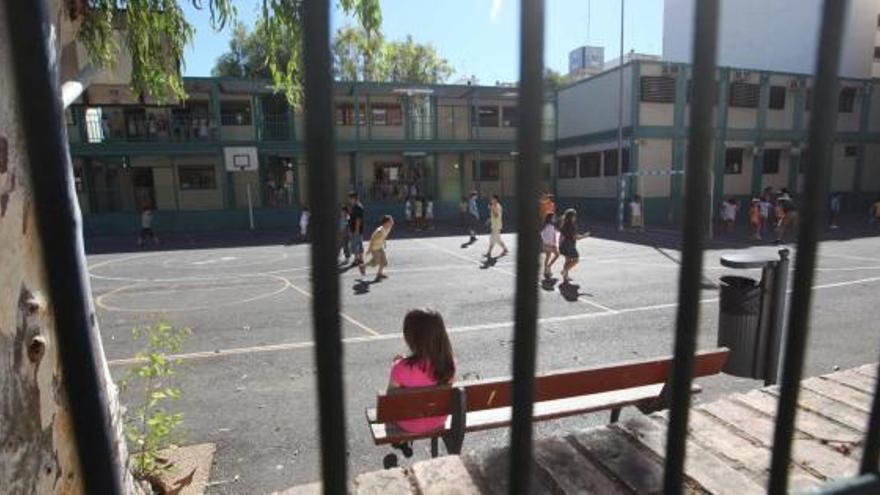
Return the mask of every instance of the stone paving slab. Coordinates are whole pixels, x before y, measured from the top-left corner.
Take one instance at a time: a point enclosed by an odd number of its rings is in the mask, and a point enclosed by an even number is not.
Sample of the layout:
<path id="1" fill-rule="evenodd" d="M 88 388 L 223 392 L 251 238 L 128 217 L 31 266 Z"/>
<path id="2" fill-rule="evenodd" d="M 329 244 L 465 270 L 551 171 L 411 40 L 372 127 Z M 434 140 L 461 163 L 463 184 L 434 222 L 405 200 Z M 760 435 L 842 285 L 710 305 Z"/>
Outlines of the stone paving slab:
<path id="1" fill-rule="evenodd" d="M 578 431 L 563 437 L 537 439 L 534 445 L 534 471 L 532 493 L 576 494 L 585 493 L 610 494 L 636 493 L 653 494 L 662 492 L 663 468 L 668 421 L 668 410 L 648 415 L 636 415 L 620 423 Z M 749 495 L 763 493 L 768 477 L 778 398 L 778 387 L 767 387 L 742 394 L 735 394 L 720 400 L 696 406 L 691 410 L 685 470 L 685 492 L 725 495 Z M 799 400 L 788 485 L 793 492 L 813 491 L 829 481 L 857 474 L 861 448 L 877 377 L 877 364 L 870 365 L 803 380 Z M 392 495 L 461 495 L 507 493 L 509 470 L 509 452 L 507 448 L 497 448 L 419 462 L 409 467 L 362 474 L 352 484 L 352 493 Z M 320 492 L 320 483 L 285 490 L 285 495 L 306 495 Z"/>

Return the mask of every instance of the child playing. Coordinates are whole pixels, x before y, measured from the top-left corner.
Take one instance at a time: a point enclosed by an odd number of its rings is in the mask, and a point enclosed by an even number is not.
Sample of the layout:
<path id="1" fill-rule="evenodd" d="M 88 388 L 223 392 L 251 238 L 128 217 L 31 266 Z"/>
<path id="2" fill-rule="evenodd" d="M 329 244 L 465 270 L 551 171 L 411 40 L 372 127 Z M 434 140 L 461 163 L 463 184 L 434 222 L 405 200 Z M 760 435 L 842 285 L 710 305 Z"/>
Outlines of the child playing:
<path id="1" fill-rule="evenodd" d="M 630 214 L 630 227 L 632 231 L 640 232 L 644 231 L 644 223 L 642 213 L 642 199 L 640 195 L 636 194 L 633 199 L 629 204 Z"/>
<path id="2" fill-rule="evenodd" d="M 415 197 L 414 206 L 415 228 L 420 231 L 423 227 L 423 215 L 424 211 L 423 209 L 424 205 L 423 198 L 419 197 Z"/>
<path id="3" fill-rule="evenodd" d="M 308 233 L 308 229 L 310 218 L 310 211 L 308 207 L 304 205 L 299 222 L 300 232 L 300 238 L 304 243 L 307 239 Z"/>
<path id="4" fill-rule="evenodd" d="M 406 197 L 404 208 L 405 206 L 405 220 L 407 225 L 411 225 L 413 220 L 413 207 L 412 198 L 409 196 Z"/>
<path id="5" fill-rule="evenodd" d="M 159 240 L 152 229 L 153 215 L 153 209 L 149 206 L 145 206 L 142 211 L 141 218 L 141 229 L 137 241 L 139 246 L 143 246 L 143 245 L 147 239 L 151 239 L 154 244 L 158 244 Z"/>
<path id="6" fill-rule="evenodd" d="M 417 309 L 408 311 L 403 322 L 404 339 L 410 352 L 408 357 L 396 356 L 391 369 L 388 390 L 449 385 L 454 380 L 455 366 L 452 349 L 442 316 L 438 312 L 427 309 Z M 410 433 L 422 433 L 442 428 L 446 421 L 446 416 L 424 418 L 398 421 L 394 426 Z M 402 450 L 407 457 L 413 455 L 409 442 L 393 446 Z"/>
<path id="7" fill-rule="evenodd" d="M 870 217 L 870 222 L 876 226 L 880 226 L 880 199 L 878 199 L 871 207 L 869 211 Z"/>
<path id="8" fill-rule="evenodd" d="M 720 212 L 722 225 L 722 233 L 731 233 L 735 224 L 738 207 L 736 201 L 733 197 L 729 197 L 726 201 L 722 203 Z"/>
<path id="9" fill-rule="evenodd" d="M 773 205 L 771 201 L 771 195 L 769 192 L 765 192 L 761 199 L 759 204 L 761 219 L 761 233 L 763 234 L 764 230 L 769 228 L 770 224 L 770 216 L 773 209 Z"/>
<path id="10" fill-rule="evenodd" d="M 560 256 L 558 244 L 558 232 L 555 223 L 555 218 L 553 213 L 548 213 L 544 219 L 544 225 L 541 232 L 543 251 L 545 255 L 544 264 L 544 278 L 548 279 L 552 277 L 552 266 Z"/>
<path id="11" fill-rule="evenodd" d="M 425 206 L 425 214 L 426 228 L 433 229 L 434 211 L 434 204 L 432 196 L 428 195 L 426 199 Z"/>
<path id="12" fill-rule="evenodd" d="M 365 265 L 360 263 L 359 268 L 361 275 L 366 275 L 366 266 L 378 266 L 376 278 L 377 281 L 388 277 L 383 273 L 388 264 L 385 249 L 385 243 L 386 239 L 394 225 L 393 217 L 386 215 L 382 219 L 382 224 L 375 230 L 370 239 L 367 251 L 367 253 L 371 253 L 371 260 Z"/>
<path id="13" fill-rule="evenodd" d="M 559 253 L 565 258 L 562 274 L 564 283 L 568 283 L 572 280 L 569 276 L 570 272 L 579 262 L 579 254 L 575 243 L 579 240 L 589 236 L 589 232 L 582 234 L 577 233 L 576 214 L 576 210 L 572 209 L 567 209 L 564 214 L 562 225 L 560 229 Z"/>
<path id="14" fill-rule="evenodd" d="M 748 218 L 752 233 L 751 238 L 754 240 L 761 240 L 762 238 L 761 234 L 762 224 L 761 200 L 755 196 L 751 202 L 748 211 Z"/>
<path id="15" fill-rule="evenodd" d="M 350 260 L 351 256 L 349 228 L 348 229 L 349 221 L 349 208 L 347 205 L 343 205 L 341 209 L 337 231 L 337 239 L 338 243 L 337 256 L 340 250 L 342 251 L 345 257 L 345 263 L 347 264 Z"/>

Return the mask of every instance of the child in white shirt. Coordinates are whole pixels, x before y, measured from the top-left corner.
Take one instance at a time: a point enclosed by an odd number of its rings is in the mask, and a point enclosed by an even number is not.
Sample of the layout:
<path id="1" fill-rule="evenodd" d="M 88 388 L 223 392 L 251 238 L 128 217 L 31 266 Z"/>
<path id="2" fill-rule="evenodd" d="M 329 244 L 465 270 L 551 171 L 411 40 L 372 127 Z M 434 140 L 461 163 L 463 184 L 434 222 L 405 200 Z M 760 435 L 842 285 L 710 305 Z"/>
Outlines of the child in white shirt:
<path id="1" fill-rule="evenodd" d="M 549 213 L 545 216 L 544 225 L 541 231 L 541 236 L 544 255 L 545 253 L 544 268 L 544 276 L 547 280 L 552 277 L 552 266 L 560 256 L 558 245 L 558 231 L 554 222 L 554 214 Z"/>

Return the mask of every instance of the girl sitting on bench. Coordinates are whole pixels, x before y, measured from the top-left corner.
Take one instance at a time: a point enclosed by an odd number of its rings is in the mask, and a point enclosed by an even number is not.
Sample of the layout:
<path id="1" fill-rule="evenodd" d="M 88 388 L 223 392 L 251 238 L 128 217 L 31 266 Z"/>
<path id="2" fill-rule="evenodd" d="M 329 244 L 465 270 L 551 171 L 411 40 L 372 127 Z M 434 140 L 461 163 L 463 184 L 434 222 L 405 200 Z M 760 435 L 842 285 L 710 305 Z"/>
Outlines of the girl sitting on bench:
<path id="1" fill-rule="evenodd" d="M 414 309 L 406 314 L 403 324 L 403 335 L 411 354 L 407 357 L 396 356 L 391 369 L 388 390 L 430 387 L 452 384 L 455 372 L 455 366 L 452 349 L 442 316 L 438 312 L 428 309 Z M 446 420 L 446 416 L 433 417 L 399 421 L 395 425 L 407 433 L 421 433 L 442 428 Z M 406 457 L 410 457 L 412 453 L 410 442 L 392 445 L 402 450 Z"/>

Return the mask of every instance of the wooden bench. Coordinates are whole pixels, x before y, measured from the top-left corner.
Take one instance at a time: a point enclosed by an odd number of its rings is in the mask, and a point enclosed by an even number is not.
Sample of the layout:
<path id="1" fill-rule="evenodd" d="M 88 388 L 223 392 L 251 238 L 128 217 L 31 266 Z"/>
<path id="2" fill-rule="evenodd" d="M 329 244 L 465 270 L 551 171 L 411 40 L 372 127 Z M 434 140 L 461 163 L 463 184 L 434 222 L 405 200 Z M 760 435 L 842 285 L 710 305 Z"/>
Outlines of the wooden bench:
<path id="1" fill-rule="evenodd" d="M 397 389 L 377 395 L 377 408 L 366 408 L 366 416 L 375 445 L 389 444 L 430 438 L 432 456 L 438 456 L 438 438 L 443 440 L 447 451 L 451 454 L 460 453 L 465 433 L 507 427 L 511 424 L 512 402 L 512 379 L 493 379 L 456 383 L 451 386 L 413 389 Z M 623 407 L 633 405 L 645 413 L 668 408 L 667 380 L 671 373 L 672 357 L 624 362 L 605 366 L 555 371 L 536 375 L 533 421 L 544 421 L 582 414 L 607 410 L 611 410 L 611 422 L 616 422 Z M 709 351 L 698 352 L 695 357 L 694 378 L 719 374 L 729 352 L 725 347 Z M 408 433 L 396 427 L 396 421 L 448 415 L 445 427 L 422 433 Z M 693 393 L 700 393 L 700 388 L 694 384 Z"/>

